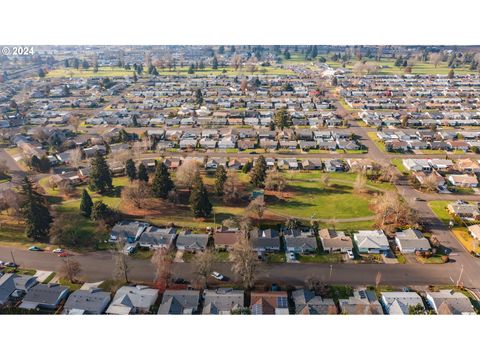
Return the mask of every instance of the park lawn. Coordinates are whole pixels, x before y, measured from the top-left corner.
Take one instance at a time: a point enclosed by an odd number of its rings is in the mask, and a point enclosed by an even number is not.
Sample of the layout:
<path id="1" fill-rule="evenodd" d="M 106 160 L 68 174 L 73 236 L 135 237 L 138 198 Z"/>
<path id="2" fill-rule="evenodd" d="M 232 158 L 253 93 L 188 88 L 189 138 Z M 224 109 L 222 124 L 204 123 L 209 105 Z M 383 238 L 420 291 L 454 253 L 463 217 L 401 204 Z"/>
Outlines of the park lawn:
<path id="1" fill-rule="evenodd" d="M 353 184 L 357 175 L 349 173 L 330 173 L 328 174 L 316 171 L 311 172 L 287 172 L 286 177 L 288 181 L 288 185 L 284 192 L 284 197 L 267 197 L 267 208 L 272 214 L 288 217 L 294 217 L 306 219 L 316 218 L 321 219 L 353 219 L 352 222 L 355 222 L 354 218 L 374 216 L 369 207 L 371 196 L 359 195 L 353 193 Z M 368 181 L 367 186 L 374 191 L 380 191 L 391 189 L 393 185 L 386 183 L 375 183 Z M 322 186 L 321 179 L 327 175 L 330 179 L 330 183 L 328 187 Z"/>
<path id="2" fill-rule="evenodd" d="M 343 222 L 336 222 L 334 226 L 336 230 L 340 231 L 351 232 L 357 231 L 360 230 L 372 230 L 376 229 L 374 220 L 369 220 L 365 221 Z M 330 222 L 320 222 L 320 226 L 323 227 L 332 227 L 332 223 Z M 309 225 L 308 223 L 304 225 Z"/>
<path id="3" fill-rule="evenodd" d="M 46 78 L 79 78 L 102 77 L 116 77 L 133 76 L 133 70 L 127 70 L 123 68 L 119 67 L 99 67 L 98 72 L 94 73 L 93 68 L 86 69 L 64 68 L 52 69 L 46 74 Z"/>
<path id="4" fill-rule="evenodd" d="M 403 165 L 403 159 L 397 158 L 393 159 L 392 158 L 391 162 L 402 174 L 407 175 L 411 172 Z"/>
<path id="5" fill-rule="evenodd" d="M 340 254 L 314 254 L 312 255 L 298 255 L 297 258 L 300 262 L 301 263 L 340 263 L 342 260 L 342 255 Z"/>
<path id="6" fill-rule="evenodd" d="M 198 76 L 219 75 L 233 76 L 246 75 L 252 75 L 251 72 L 247 72 L 245 68 L 241 68 L 237 70 L 230 66 L 222 67 L 219 66 L 217 70 L 210 67 L 205 67 L 204 69 L 200 69 L 194 70 L 194 74 L 188 74 L 188 72 L 190 65 L 181 67 L 177 66 L 175 70 L 171 71 L 167 69 L 157 69 L 160 76 L 189 76 L 194 77 Z M 256 72 L 253 73 L 257 75 L 292 75 L 295 73 L 291 70 L 283 67 L 277 67 L 271 66 L 265 67 L 259 66 Z"/>
<path id="7" fill-rule="evenodd" d="M 34 241 L 28 238 L 25 233 L 25 225 L 23 221 L 19 221 L 9 216 L 1 214 L 0 217 L 0 245 L 3 246 L 25 249 L 31 246 L 37 246 L 45 249 L 45 244 L 40 242 Z"/>

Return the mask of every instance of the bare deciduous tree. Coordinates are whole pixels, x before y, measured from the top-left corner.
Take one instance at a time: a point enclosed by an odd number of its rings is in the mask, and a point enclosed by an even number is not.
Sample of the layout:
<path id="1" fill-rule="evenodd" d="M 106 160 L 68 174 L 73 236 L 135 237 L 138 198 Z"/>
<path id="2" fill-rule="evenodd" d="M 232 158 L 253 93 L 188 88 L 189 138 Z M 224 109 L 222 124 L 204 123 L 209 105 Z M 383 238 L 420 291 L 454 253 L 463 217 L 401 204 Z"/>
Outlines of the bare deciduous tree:
<path id="1" fill-rule="evenodd" d="M 203 287 L 206 287 L 207 283 L 208 276 L 211 274 L 213 266 L 215 260 L 215 256 L 211 250 L 208 249 L 204 251 L 195 254 L 193 261 L 196 271 L 196 273 L 202 281 Z"/>
<path id="2" fill-rule="evenodd" d="M 118 241 L 117 243 L 116 250 L 113 255 L 113 261 L 114 265 L 113 278 L 116 280 L 123 281 L 127 283 L 129 282 L 129 276 L 130 266 L 128 256 L 124 251 L 124 241 Z"/>
<path id="3" fill-rule="evenodd" d="M 263 216 L 265 211 L 265 204 L 263 200 L 259 198 L 256 198 L 250 202 L 246 210 L 247 214 L 250 214 L 250 216 L 254 216 L 258 219 L 260 220 Z"/>
<path id="4" fill-rule="evenodd" d="M 361 172 L 359 172 L 353 185 L 353 191 L 358 194 L 364 194 L 368 192 L 367 183 L 367 181 L 365 175 Z"/>
<path id="5" fill-rule="evenodd" d="M 78 261 L 75 260 L 68 257 L 63 260 L 63 262 L 60 271 L 61 275 L 67 278 L 71 283 L 75 283 L 77 280 L 78 275 L 81 273 L 81 266 Z"/>
<path id="6" fill-rule="evenodd" d="M 443 56 L 441 53 L 432 53 L 430 56 L 430 60 L 434 65 L 436 69 L 438 65 L 439 65 L 442 60 Z"/>
<path id="7" fill-rule="evenodd" d="M 164 289 L 166 288 L 171 275 L 172 255 L 166 248 L 156 249 L 151 259 L 151 263 L 152 263 L 155 269 L 155 280 L 159 288 Z"/>
<path id="8" fill-rule="evenodd" d="M 265 182 L 265 188 L 268 190 L 273 190 L 281 192 L 286 188 L 287 182 L 287 181 L 285 177 L 281 172 L 275 170 L 273 171 L 268 172 Z"/>
<path id="9" fill-rule="evenodd" d="M 145 208 L 148 203 L 152 197 L 152 193 L 151 188 L 149 184 L 142 181 L 135 181 L 131 186 L 123 187 L 121 195 L 122 199 L 128 204 L 130 204 L 139 209 Z"/>
<path id="10" fill-rule="evenodd" d="M 224 203 L 235 203 L 239 201 L 241 197 L 240 190 L 240 184 L 237 173 L 234 171 L 228 171 L 227 178 L 224 184 L 223 191 L 223 199 Z"/>
<path id="11" fill-rule="evenodd" d="M 197 160 L 191 159 L 187 159 L 179 166 L 176 172 L 175 183 L 176 187 L 185 187 L 190 189 L 192 186 L 197 174 L 199 174 L 201 164 Z"/>
<path id="12" fill-rule="evenodd" d="M 232 263 L 232 269 L 233 273 L 237 274 L 241 277 L 244 287 L 248 289 L 254 286 L 255 279 L 258 265 L 258 260 L 256 255 L 250 242 L 247 239 L 243 239 L 236 244 L 235 244 L 230 254 L 230 259 Z"/>

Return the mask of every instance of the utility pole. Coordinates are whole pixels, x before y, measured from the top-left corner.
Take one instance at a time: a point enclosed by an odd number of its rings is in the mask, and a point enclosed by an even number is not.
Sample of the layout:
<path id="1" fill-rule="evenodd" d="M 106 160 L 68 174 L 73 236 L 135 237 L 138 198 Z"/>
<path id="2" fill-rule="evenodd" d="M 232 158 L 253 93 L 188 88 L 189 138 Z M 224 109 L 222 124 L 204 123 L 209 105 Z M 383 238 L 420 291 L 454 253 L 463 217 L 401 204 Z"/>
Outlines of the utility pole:
<path id="1" fill-rule="evenodd" d="M 16 264 L 15 259 L 13 253 L 13 252 L 11 249 L 10 252 L 12 260 L 13 263 Z"/>
<path id="2" fill-rule="evenodd" d="M 332 273 L 333 269 L 333 265 L 330 265 L 330 269 L 329 280 L 331 280 Z"/>

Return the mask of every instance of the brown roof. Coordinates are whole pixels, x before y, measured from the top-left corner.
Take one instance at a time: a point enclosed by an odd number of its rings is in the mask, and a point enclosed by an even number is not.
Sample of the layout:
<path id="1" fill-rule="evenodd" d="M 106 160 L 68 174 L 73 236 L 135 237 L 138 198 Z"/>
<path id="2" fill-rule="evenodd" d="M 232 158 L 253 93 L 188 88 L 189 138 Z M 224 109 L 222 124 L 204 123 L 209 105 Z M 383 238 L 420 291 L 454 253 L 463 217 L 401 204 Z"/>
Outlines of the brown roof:
<path id="1" fill-rule="evenodd" d="M 255 305 L 261 305 L 263 314 L 275 314 L 275 310 L 277 306 L 277 298 L 283 297 L 287 298 L 288 296 L 287 292 L 283 291 L 278 291 L 274 292 L 251 292 L 251 302 L 250 307 L 253 307 Z"/>
<path id="2" fill-rule="evenodd" d="M 231 231 L 225 230 L 223 231 L 219 231 L 215 232 L 214 237 L 214 241 L 215 245 L 224 245 L 231 246 L 237 243 L 241 238 L 241 233 L 238 231 Z"/>

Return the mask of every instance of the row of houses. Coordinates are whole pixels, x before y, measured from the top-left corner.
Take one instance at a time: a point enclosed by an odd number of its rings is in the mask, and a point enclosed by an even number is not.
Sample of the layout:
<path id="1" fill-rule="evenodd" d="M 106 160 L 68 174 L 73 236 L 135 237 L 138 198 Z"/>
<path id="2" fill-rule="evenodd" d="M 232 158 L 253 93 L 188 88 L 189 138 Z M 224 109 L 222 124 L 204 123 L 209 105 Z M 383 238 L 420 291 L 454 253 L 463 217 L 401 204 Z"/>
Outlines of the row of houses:
<path id="1" fill-rule="evenodd" d="M 428 308 L 432 313 L 447 315 L 475 315 L 475 311 L 468 297 L 461 293 L 448 290 L 442 290 L 435 292 L 426 292 L 424 301 L 420 295 L 414 292 L 381 292 L 379 299 L 374 291 L 363 288 L 353 290 L 352 296 L 340 299 L 336 302 L 331 298 L 325 298 L 308 289 L 301 288 L 290 292 L 277 290 L 273 291 L 254 291 L 250 293 L 247 306 L 247 295 L 243 290 L 228 288 L 206 289 L 202 292 L 198 290 L 188 289 L 166 289 L 161 295 L 157 289 L 142 285 L 126 285 L 119 288 L 112 297 L 111 293 L 96 287 L 85 286 L 72 292 L 67 287 L 54 283 L 43 284 L 38 282 L 35 277 L 13 274 L 0 275 L 0 307 L 17 307 L 24 310 L 39 311 L 69 315 L 96 315 L 105 314 L 114 315 L 147 314 L 156 313 L 160 315 L 191 315 L 195 314 L 212 315 L 246 314 L 259 315 L 331 315 L 335 314 L 368 315 L 409 315 L 413 309 L 420 313 Z"/>

